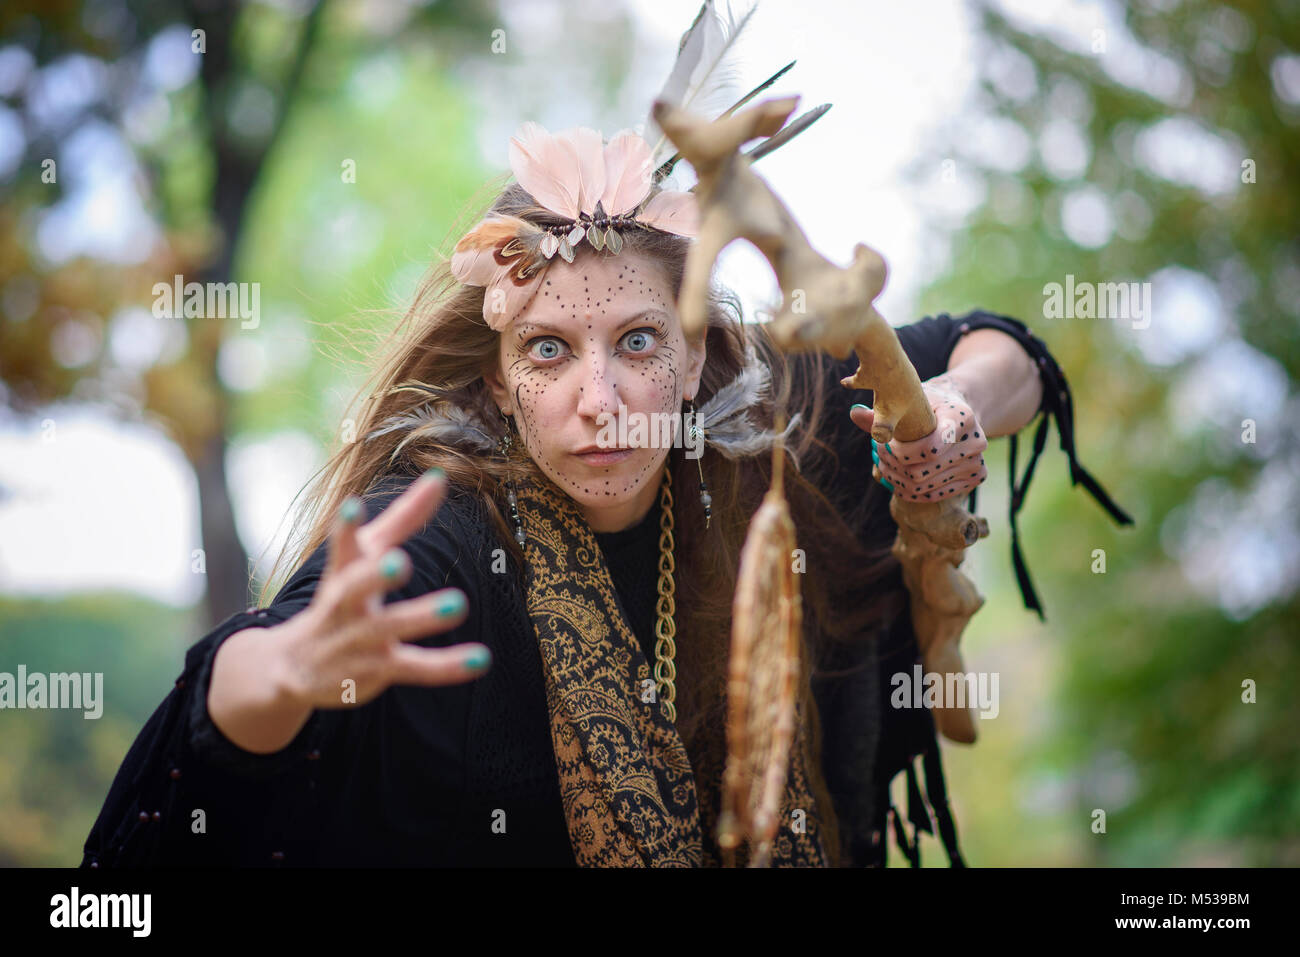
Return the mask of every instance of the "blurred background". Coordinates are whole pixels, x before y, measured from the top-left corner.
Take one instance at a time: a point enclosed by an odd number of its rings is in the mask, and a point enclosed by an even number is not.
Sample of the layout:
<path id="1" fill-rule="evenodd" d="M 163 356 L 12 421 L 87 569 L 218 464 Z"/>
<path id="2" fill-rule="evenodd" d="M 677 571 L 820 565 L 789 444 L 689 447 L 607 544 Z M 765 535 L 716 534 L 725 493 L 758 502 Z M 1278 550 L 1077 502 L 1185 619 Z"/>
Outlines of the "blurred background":
<path id="1" fill-rule="evenodd" d="M 1048 343 L 1073 384 L 1080 459 L 1137 522 L 1119 529 L 1070 478 L 1054 429 L 1019 523 L 1046 622 L 1024 609 L 1011 572 L 1005 440 L 994 442 L 980 502 L 993 530 L 965 564 L 989 600 L 962 640 L 968 668 L 1000 673 L 1001 709 L 972 747 L 943 744 L 962 851 L 972 865 L 1300 865 L 1300 395 L 1300 5 L 1290 2 L 995 0 L 764 4 L 747 28 L 738 94 L 797 58 L 773 91 L 835 107 L 793 144 L 757 164 L 826 256 L 846 264 L 857 240 L 879 248 L 892 267 L 881 310 L 895 322 L 980 308 L 1020 318 Z M 373 359 L 375 343 L 409 302 L 419 277 L 486 205 L 518 123 L 638 129 L 667 74 L 698 0 L 277 0 L 243 3 L 10 0 L 0 10 L 0 672 L 103 672 L 104 714 L 96 721 L 70 710 L 0 710 L 0 865 L 73 865 L 126 749 L 179 673 L 185 649 L 226 616 L 247 607 L 282 542 L 293 497 L 350 429 L 344 411 Z M 154 284 L 187 281 L 257 283 L 258 319 L 159 317 Z M 1070 283 L 1150 283 L 1150 313 L 1119 316 L 1054 312 L 1045 287 Z M 777 286 L 757 252 L 732 246 L 718 269 L 755 319 L 773 307 Z M 936 840 L 923 838 L 925 863 L 946 863 Z"/>

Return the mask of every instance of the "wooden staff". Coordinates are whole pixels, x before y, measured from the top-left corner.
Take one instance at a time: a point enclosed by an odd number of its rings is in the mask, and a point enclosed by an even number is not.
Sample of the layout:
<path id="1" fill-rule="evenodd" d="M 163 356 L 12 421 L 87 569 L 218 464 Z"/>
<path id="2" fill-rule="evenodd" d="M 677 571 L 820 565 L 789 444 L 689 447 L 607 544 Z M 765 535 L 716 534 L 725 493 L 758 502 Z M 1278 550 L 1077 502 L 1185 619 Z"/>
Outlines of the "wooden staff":
<path id="1" fill-rule="evenodd" d="M 686 336 L 698 336 L 706 325 L 709 288 L 714 262 L 724 247 L 738 237 L 750 241 L 770 262 L 785 297 L 782 309 L 769 326 L 775 343 L 787 351 L 823 350 L 841 359 L 856 352 L 860 368 L 840 385 L 874 392 L 872 437 L 881 445 L 895 437 L 909 442 L 933 433 L 938 423 L 918 377 L 892 329 L 873 305 L 888 275 L 883 257 L 862 243 L 855 245 L 852 264 L 840 268 L 813 249 L 794 217 L 738 149 L 749 140 L 777 135 L 798 104 L 798 96 L 768 100 L 712 122 L 659 100 L 654 104 L 654 120 L 698 174 L 699 233 L 688 255 L 678 308 Z M 954 498 L 934 503 L 914 503 L 893 496 L 890 509 L 899 531 L 894 547 L 909 593 L 913 625 L 926 672 L 965 674 L 958 643 L 967 622 L 984 601 L 972 582 L 959 570 L 966 548 L 988 534 L 987 521 L 970 515 Z M 969 744 L 977 738 L 972 707 L 933 709 L 937 727 L 948 739 Z M 772 728 L 728 728 L 729 765 L 748 766 L 751 750 L 769 742 Z M 740 630 L 755 619 L 744 615 L 733 635 L 732 661 L 762 657 L 751 650 L 764 636 Z M 752 808 L 753 815 L 767 825 L 772 808 Z M 752 835 L 754 820 L 738 824 L 728 816 L 728 823 Z M 745 555 L 769 556 L 772 549 L 747 549 Z M 728 693 L 745 692 L 734 674 Z M 781 703 L 785 713 L 794 710 L 793 696 Z M 742 563 L 741 580 L 756 574 Z M 766 709 L 739 710 L 754 718 Z M 761 748 L 779 755 L 782 749 Z"/>

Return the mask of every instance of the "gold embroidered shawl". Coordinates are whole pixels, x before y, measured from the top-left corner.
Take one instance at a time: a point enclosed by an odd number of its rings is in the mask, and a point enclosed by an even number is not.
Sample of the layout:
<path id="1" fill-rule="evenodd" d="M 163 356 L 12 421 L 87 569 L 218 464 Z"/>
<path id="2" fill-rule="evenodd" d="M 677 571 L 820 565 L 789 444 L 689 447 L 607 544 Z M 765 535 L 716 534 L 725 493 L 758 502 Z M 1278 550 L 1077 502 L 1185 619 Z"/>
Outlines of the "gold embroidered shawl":
<path id="1" fill-rule="evenodd" d="M 683 743 L 656 694 L 649 694 L 650 667 L 624 613 L 598 542 L 575 502 L 544 476 L 518 483 L 517 498 L 525 533 L 527 609 L 539 639 L 552 737 L 568 831 L 577 862 L 582 866 L 717 866 L 721 860 L 712 834 L 704 831 L 716 822 L 720 798 L 720 773 L 697 781 Z M 773 847 L 774 866 L 825 866 L 820 820 L 804 763 L 801 739 L 793 750 L 781 828 Z"/>

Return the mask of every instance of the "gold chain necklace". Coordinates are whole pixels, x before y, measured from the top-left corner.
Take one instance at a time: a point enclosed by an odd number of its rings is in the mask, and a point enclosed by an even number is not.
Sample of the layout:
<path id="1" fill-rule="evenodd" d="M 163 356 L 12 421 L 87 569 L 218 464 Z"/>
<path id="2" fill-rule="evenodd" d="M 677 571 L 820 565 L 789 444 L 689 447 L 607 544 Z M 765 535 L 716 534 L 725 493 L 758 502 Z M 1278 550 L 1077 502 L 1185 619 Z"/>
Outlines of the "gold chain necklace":
<path id="1" fill-rule="evenodd" d="M 675 621 L 675 602 L 673 518 L 673 500 L 671 490 L 671 468 L 666 466 L 661 493 L 660 547 L 656 633 L 656 661 L 654 671 L 656 685 L 670 721 L 676 721 L 675 696 Z"/>

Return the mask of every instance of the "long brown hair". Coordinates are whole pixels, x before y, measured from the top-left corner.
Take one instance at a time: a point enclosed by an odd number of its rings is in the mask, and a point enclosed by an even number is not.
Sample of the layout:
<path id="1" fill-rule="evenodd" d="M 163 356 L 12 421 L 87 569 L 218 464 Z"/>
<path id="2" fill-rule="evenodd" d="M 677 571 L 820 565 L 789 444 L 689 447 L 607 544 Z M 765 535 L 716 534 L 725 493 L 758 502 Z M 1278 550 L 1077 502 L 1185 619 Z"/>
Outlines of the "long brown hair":
<path id="1" fill-rule="evenodd" d="M 384 348 L 377 370 L 356 397 L 361 409 L 353 419 L 355 438 L 335 451 L 307 489 L 287 544 L 260 593 L 264 605 L 275 592 L 279 581 L 327 540 L 332 519 L 346 496 L 364 495 L 381 476 L 419 473 L 435 465 L 445 469 L 450 483 L 479 497 L 501 543 L 522 567 L 522 555 L 507 524 L 503 487 L 508 478 L 527 474 L 532 464 L 435 441 L 411 441 L 398 449 L 409 434 L 399 430 L 367 438 L 390 418 L 411 413 L 430 399 L 430 390 L 478 420 L 494 442 L 506 427 L 482 375 L 498 361 L 498 336 L 483 320 L 484 287 L 458 284 L 445 260 L 433 264 Z M 901 596 L 884 582 L 897 567 L 887 549 L 867 549 L 817 486 L 836 462 L 817 434 L 826 396 L 826 356 L 787 356 L 775 349 L 761 325 L 743 325 L 738 299 L 715 285 L 711 292 L 704 367 L 696 401 L 697 408 L 735 378 L 754 355 L 772 371 L 771 394 L 749 413 L 757 428 L 776 428 L 798 410 L 803 419 L 786 444 L 785 490 L 807 565 L 801 580 L 806 633 L 805 676 L 813 666 L 825 641 L 867 641 L 901 608 Z M 725 687 L 734 594 L 740 554 L 750 520 L 770 484 L 771 453 L 732 459 L 708 451 L 701 461 L 712 498 L 712 520 L 707 531 L 700 496 L 700 466 L 675 448 L 668 456 L 674 496 L 677 633 L 677 726 L 699 773 L 720 773 L 725 753 Z M 656 229 L 625 230 L 623 254 L 634 252 L 659 266 L 677 297 L 691 241 Z M 562 221 L 513 182 L 492 202 L 490 210 L 545 225 Z M 837 823 L 822 779 L 813 781 L 832 859 L 838 859 Z M 803 704 L 809 717 L 811 768 L 819 769 L 820 737 L 817 715 L 805 677 Z M 864 482 L 868 508 L 885 501 L 872 482 Z M 577 255 L 611 255 L 580 244 Z M 794 363 L 806 364 L 799 376 L 792 375 Z"/>

